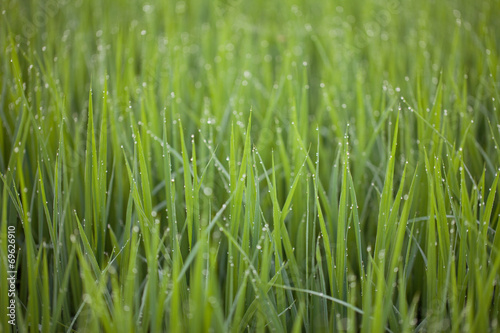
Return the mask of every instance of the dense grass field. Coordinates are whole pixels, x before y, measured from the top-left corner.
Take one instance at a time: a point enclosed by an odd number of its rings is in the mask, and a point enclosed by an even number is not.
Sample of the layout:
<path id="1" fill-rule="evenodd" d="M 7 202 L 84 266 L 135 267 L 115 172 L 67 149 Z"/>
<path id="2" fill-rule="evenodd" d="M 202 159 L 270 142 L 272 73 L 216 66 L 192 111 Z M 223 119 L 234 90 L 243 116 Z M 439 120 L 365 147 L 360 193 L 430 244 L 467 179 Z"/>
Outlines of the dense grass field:
<path id="1" fill-rule="evenodd" d="M 167 1 L 117 0 L 113 1 L 5 0 L 0 3 L 0 332 L 359 332 L 483 332 L 500 330 L 500 236 L 499 231 L 500 105 L 500 0 L 391 0 Z"/>

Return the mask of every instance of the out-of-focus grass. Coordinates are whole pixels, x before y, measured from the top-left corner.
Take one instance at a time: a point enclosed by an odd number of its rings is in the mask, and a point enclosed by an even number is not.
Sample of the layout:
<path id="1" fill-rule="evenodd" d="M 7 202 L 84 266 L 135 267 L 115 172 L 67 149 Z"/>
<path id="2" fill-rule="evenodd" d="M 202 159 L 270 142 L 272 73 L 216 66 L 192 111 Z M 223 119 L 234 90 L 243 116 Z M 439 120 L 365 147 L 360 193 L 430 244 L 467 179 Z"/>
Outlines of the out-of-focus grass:
<path id="1" fill-rule="evenodd" d="M 498 183 L 500 127 L 498 110 L 500 6 L 499 1 L 319 1 L 76 1 L 6 1 L 1 3 L 0 182 L 0 331 L 41 332 L 278 331 L 311 332 L 345 330 L 350 332 L 455 331 L 498 331 L 500 292 L 498 286 L 500 254 Z M 17 226 L 17 316 L 15 328 L 8 324 L 7 226 Z"/>

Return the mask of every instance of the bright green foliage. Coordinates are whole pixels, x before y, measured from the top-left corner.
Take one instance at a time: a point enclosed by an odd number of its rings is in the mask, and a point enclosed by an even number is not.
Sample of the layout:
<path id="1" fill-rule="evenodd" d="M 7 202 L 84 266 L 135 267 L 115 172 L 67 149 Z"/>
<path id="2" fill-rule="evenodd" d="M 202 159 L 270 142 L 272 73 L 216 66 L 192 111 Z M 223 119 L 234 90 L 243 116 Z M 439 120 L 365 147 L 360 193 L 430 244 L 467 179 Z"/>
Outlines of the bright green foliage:
<path id="1" fill-rule="evenodd" d="M 192 0 L 28 1 L 1 1 L 0 46 L 0 332 L 241 332 L 323 332 L 499 331 L 500 312 L 500 237 L 499 230 L 500 106 L 500 1 L 349 0 L 210 1 Z M 7 227 L 16 226 L 16 327 L 8 325 Z"/>

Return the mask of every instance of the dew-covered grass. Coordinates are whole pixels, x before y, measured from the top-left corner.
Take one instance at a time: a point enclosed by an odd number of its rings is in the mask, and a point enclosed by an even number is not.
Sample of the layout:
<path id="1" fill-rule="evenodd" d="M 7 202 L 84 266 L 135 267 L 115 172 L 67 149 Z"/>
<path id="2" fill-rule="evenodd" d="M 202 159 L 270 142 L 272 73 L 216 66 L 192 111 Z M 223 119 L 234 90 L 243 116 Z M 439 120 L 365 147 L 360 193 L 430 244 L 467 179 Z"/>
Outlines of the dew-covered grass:
<path id="1" fill-rule="evenodd" d="M 363 332 L 483 332 L 499 330 L 500 302 L 499 170 L 500 166 L 499 79 L 500 1 L 395 0 L 163 1 L 115 0 L 111 1 L 7 0 L 1 2 L 0 49 L 0 332 L 330 332 L 334 331 Z M 9 325 L 8 230 L 16 229 L 16 325 Z"/>

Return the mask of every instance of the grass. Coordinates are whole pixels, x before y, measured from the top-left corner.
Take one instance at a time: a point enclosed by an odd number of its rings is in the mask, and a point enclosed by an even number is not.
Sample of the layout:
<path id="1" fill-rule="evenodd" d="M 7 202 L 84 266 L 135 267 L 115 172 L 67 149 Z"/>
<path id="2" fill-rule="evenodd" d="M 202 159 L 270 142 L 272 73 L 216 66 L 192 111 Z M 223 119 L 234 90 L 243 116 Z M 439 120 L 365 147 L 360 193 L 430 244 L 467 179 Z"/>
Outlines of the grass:
<path id="1" fill-rule="evenodd" d="M 390 1 L 173 1 L 9 1 L 1 3 L 0 128 L 0 331 L 30 332 L 206 332 L 319 332 L 323 331 L 374 332 L 499 331 L 500 295 L 499 177 L 500 159 L 499 87 L 499 0 Z M 9 303 L 7 274 L 9 226 L 16 226 L 16 326 L 10 325 L 6 310 Z"/>

